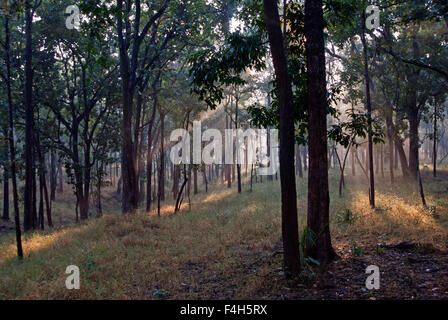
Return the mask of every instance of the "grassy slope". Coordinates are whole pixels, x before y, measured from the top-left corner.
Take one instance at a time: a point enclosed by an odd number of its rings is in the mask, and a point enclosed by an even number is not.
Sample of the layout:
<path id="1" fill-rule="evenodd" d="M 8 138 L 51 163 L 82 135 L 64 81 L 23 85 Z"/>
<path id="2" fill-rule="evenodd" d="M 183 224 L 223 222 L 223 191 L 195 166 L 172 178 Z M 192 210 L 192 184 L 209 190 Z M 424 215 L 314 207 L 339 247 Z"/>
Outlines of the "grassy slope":
<path id="1" fill-rule="evenodd" d="M 186 204 L 182 212 L 170 217 L 174 207 L 168 202 L 162 209 L 163 216 L 140 214 L 125 216 L 115 212 L 81 225 L 73 225 L 25 235 L 24 248 L 26 257 L 22 263 L 17 262 L 13 234 L 0 236 L 0 298 L 85 299 L 121 298 L 126 299 L 152 299 L 161 297 L 194 299 L 203 298 L 280 298 L 278 293 L 285 284 L 281 272 L 280 235 L 280 198 L 278 181 L 254 185 L 254 192 L 249 192 L 247 183 L 239 196 L 234 187 L 230 190 L 218 185 L 210 194 L 203 193 L 193 198 L 192 211 L 188 212 Z M 434 180 L 425 175 L 425 188 L 428 204 L 436 207 L 436 217 L 420 206 L 417 194 L 402 183 L 391 188 L 386 180 L 378 182 L 377 210 L 373 211 L 368 208 L 367 190 L 363 185 L 347 182 L 351 186 L 340 199 L 337 193 L 337 180 L 334 171 L 331 180 L 331 216 L 334 247 L 340 255 L 345 255 L 354 241 L 359 245 L 374 245 L 378 242 L 417 241 L 443 246 L 448 239 L 448 186 L 447 171 L 444 179 Z M 69 290 L 65 289 L 66 267 L 73 264 L 79 266 L 81 271 L 81 290 Z M 306 213 L 306 182 L 299 179 L 299 226 L 303 230 Z M 352 224 L 340 223 L 336 215 L 342 213 L 349 208 L 357 218 Z"/>

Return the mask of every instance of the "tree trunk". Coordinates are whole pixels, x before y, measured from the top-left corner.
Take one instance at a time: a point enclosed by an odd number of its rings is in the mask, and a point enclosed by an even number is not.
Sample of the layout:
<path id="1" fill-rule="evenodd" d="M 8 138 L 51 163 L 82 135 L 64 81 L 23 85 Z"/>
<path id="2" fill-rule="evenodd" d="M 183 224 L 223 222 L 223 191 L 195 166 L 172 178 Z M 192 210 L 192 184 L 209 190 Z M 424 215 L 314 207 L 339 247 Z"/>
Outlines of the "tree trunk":
<path id="1" fill-rule="evenodd" d="M 422 204 L 426 209 L 427 205 L 425 199 L 423 188 L 421 176 L 419 168 L 417 171 L 417 176 L 418 188 L 422 203 Z"/>
<path id="2" fill-rule="evenodd" d="M 11 84 L 10 55 L 10 43 L 9 20 L 8 16 L 5 16 L 5 62 L 7 71 L 6 80 L 7 93 L 8 103 L 8 120 L 9 124 L 8 137 L 11 167 L 11 174 L 13 189 L 13 197 L 14 215 L 16 236 L 17 252 L 19 260 L 23 259 L 23 254 L 21 236 L 20 218 L 19 209 L 18 191 L 17 188 L 15 148 L 14 139 L 14 124 L 12 99 Z"/>
<path id="3" fill-rule="evenodd" d="M 307 254 L 325 265 L 335 258 L 335 253 L 332 247 L 329 226 L 329 206 L 330 202 L 328 184 L 327 133 L 326 120 L 327 98 L 326 84 L 324 33 L 322 0 L 305 0 L 305 26 L 307 69 L 307 93 L 309 120 L 308 124 L 309 146 L 308 204 L 307 222 L 308 228 L 315 236 L 314 245 L 307 243 Z"/>
<path id="4" fill-rule="evenodd" d="M 434 109 L 434 118 L 433 137 L 433 176 L 436 177 L 437 177 L 437 102 L 435 102 Z"/>
<path id="5" fill-rule="evenodd" d="M 294 132 L 294 121 L 292 115 L 294 111 L 293 98 L 290 76 L 288 72 L 286 52 L 282 33 L 280 25 L 280 21 L 277 4 L 276 0 L 264 0 L 264 12 L 271 54 L 273 60 L 280 107 L 280 165 L 282 208 L 282 231 L 284 262 L 286 272 L 295 275 L 299 274 L 300 270 L 300 261 L 298 231 L 297 208 L 297 201 L 294 168 L 294 147 L 295 143 Z"/>
<path id="6" fill-rule="evenodd" d="M 206 172 L 206 167 L 205 164 L 202 170 L 203 176 L 203 181 L 205 185 L 205 191 L 207 194 L 208 190 L 208 182 Z"/>
<path id="7" fill-rule="evenodd" d="M 33 73 L 32 62 L 32 22 L 33 18 L 32 14 L 31 3 L 27 0 L 27 7 L 25 15 L 25 35 L 26 39 L 25 50 L 25 128 L 25 180 L 24 203 L 24 232 L 29 231 L 33 226 L 33 188 L 35 176 L 35 172 L 33 160 L 33 154 L 34 150 L 33 146 L 34 134 L 33 124 L 34 120 L 34 107 L 32 101 Z"/>
<path id="8" fill-rule="evenodd" d="M 418 109 L 414 108 L 408 112 L 409 124 L 409 170 L 413 178 L 417 179 L 417 175 L 419 162 L 418 156 L 419 150 L 419 143 L 418 130 L 419 124 L 418 113 Z"/>
<path id="9" fill-rule="evenodd" d="M 194 168 L 193 171 L 193 176 L 194 184 L 193 182 L 194 188 L 193 186 L 194 190 L 194 194 L 195 196 L 198 192 L 197 174 L 197 168 Z"/>
<path id="10" fill-rule="evenodd" d="M 40 182 L 42 189 L 45 202 L 47 221 L 49 227 L 53 227 L 51 211 L 51 206 L 49 198 L 47 185 L 45 171 L 46 166 L 45 159 L 44 155 L 42 155 L 40 144 L 40 141 L 39 132 L 37 132 L 37 140 L 35 144 L 37 151 L 40 167 Z M 41 196 L 42 198 L 42 193 Z M 43 219 L 42 222 L 43 224 Z M 43 225 L 42 228 L 43 230 Z"/>
<path id="11" fill-rule="evenodd" d="M 50 197 L 51 201 L 54 201 L 55 199 L 56 187 L 57 182 L 56 181 L 56 154 L 54 150 L 53 149 L 50 153 Z"/>
<path id="12" fill-rule="evenodd" d="M 373 153 L 372 128 L 372 110 L 370 92 L 370 79 L 368 65 L 368 61 L 367 46 L 365 36 L 365 23 L 366 19 L 364 10 L 360 18 L 362 19 L 361 24 L 362 28 L 361 35 L 361 39 L 363 46 L 364 73 L 364 77 L 366 92 L 366 105 L 368 121 L 368 147 L 369 179 L 370 184 L 369 187 L 369 192 L 370 206 L 375 209 L 375 189 L 374 174 L 373 157 Z"/>
<path id="13" fill-rule="evenodd" d="M 161 134 L 160 147 L 160 167 L 159 182 L 160 200 L 163 201 L 165 200 L 165 160 L 164 139 L 164 130 L 165 114 L 161 113 L 160 115 L 161 131 L 160 136 Z"/>
<path id="14" fill-rule="evenodd" d="M 38 225 L 41 230 L 44 230 L 44 207 L 43 194 L 43 190 L 42 173 L 40 173 L 39 180 L 39 200 L 38 219 Z"/>
<path id="15" fill-rule="evenodd" d="M 386 121 L 387 133 L 389 145 L 389 161 L 390 179 L 392 186 L 394 183 L 394 141 L 392 129 L 392 109 L 390 106 L 386 116 Z"/>
<path id="16" fill-rule="evenodd" d="M 380 149 L 380 160 L 381 174 L 384 179 L 385 174 L 384 173 L 384 150 L 383 145 L 381 142 Z"/>
<path id="17" fill-rule="evenodd" d="M 9 220 L 9 170 L 8 165 L 5 164 L 4 167 L 4 173 L 3 171 L 4 177 L 4 181 L 3 198 L 4 196 L 3 212 L 2 219 L 7 220 Z M 8 157 L 8 152 L 6 148 L 4 153 L 5 157 L 5 162 L 9 160 Z"/>

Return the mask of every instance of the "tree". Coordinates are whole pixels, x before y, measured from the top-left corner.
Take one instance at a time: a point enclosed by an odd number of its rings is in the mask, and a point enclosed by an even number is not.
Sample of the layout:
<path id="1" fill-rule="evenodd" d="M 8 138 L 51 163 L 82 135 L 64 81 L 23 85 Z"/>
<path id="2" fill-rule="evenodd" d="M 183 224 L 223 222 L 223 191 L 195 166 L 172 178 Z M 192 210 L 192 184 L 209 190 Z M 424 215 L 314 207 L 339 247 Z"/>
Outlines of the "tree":
<path id="1" fill-rule="evenodd" d="M 321 0 L 305 0 L 305 26 L 307 73 L 307 98 L 308 106 L 309 164 L 308 187 L 308 202 L 307 225 L 314 235 L 314 241 L 307 244 L 307 254 L 311 257 L 316 259 L 322 264 L 326 264 L 333 260 L 336 255 L 332 247 L 329 224 L 329 208 L 328 171 L 326 118 L 327 100 L 325 65 L 325 56 L 323 10 Z"/>
<path id="2" fill-rule="evenodd" d="M 282 236 L 283 244 L 284 264 L 286 271 L 295 275 L 300 272 L 300 265 L 297 212 L 297 201 L 294 168 L 294 147 L 295 143 L 294 132 L 294 120 L 291 116 L 294 112 L 293 97 L 291 81 L 288 71 L 287 60 L 281 27 L 277 4 L 275 0 L 264 0 L 264 13 L 271 53 L 275 71 L 275 75 L 279 99 L 280 109 L 280 171 L 282 203 Z"/>
<path id="3" fill-rule="evenodd" d="M 363 9 L 363 13 L 360 15 L 361 19 L 361 31 L 360 35 L 363 48 L 364 72 L 364 79 L 366 91 L 366 107 L 367 111 L 368 131 L 368 149 L 369 177 L 369 181 L 370 185 L 369 190 L 369 196 L 370 206 L 375 209 L 375 188 L 373 156 L 372 126 L 372 110 L 370 90 L 370 80 L 368 64 L 367 46 L 365 37 L 366 21 L 365 11 Z"/>
<path id="4" fill-rule="evenodd" d="M 7 94 L 8 110 L 8 121 L 9 125 L 8 136 L 10 158 L 11 174 L 13 189 L 13 195 L 14 217 L 17 248 L 17 254 L 19 259 L 23 259 L 23 253 L 21 235 L 19 203 L 17 183 L 16 148 L 15 150 L 14 134 L 14 117 L 11 82 L 11 64 L 10 41 L 9 15 L 5 15 L 5 56 L 6 74 L 5 81 Z"/>
<path id="5" fill-rule="evenodd" d="M 33 208 L 33 193 L 35 193 L 35 171 L 33 155 L 35 151 L 34 142 L 34 107 L 32 99 L 33 91 L 33 65 L 32 58 L 33 54 L 32 31 L 33 17 L 35 12 L 40 5 L 42 1 L 37 1 L 34 3 L 29 0 L 26 0 L 25 16 L 26 20 L 25 27 L 25 35 L 26 39 L 25 52 L 25 90 L 24 94 L 25 98 L 25 110 L 26 114 L 25 118 L 26 124 L 25 147 L 25 184 L 24 207 L 24 232 L 36 227 L 33 215 L 35 208 Z"/>

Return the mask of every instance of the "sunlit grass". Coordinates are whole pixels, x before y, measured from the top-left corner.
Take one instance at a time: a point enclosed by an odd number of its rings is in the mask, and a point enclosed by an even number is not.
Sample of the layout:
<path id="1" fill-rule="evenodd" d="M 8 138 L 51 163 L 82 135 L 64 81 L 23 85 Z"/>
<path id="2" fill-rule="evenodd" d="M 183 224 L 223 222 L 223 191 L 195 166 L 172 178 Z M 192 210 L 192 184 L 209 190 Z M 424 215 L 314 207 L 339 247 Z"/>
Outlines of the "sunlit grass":
<path id="1" fill-rule="evenodd" d="M 25 259 L 19 263 L 15 256 L 14 234 L 0 236 L 0 299 L 24 299 L 154 299 L 159 297 L 154 292 L 167 292 L 167 297 L 176 299 L 221 298 L 250 298 L 264 290 L 275 292 L 276 282 L 271 279 L 281 265 L 281 255 L 272 255 L 280 249 L 281 223 L 279 181 L 256 183 L 251 193 L 246 182 L 242 194 L 238 194 L 234 184 L 230 190 L 223 185 L 212 187 L 208 194 L 201 188 L 200 194 L 191 197 L 193 211 L 188 211 L 187 198 L 183 203 L 182 211 L 174 214 L 174 201 L 169 193 L 161 209 L 162 217 L 158 217 L 155 202 L 150 215 L 143 212 L 127 215 L 117 213 L 107 214 L 98 219 L 91 219 L 85 223 L 25 235 L 24 242 Z M 387 180 L 379 181 L 376 196 L 377 206 L 375 210 L 369 208 L 366 187 L 347 176 L 347 189 L 340 198 L 337 192 L 337 178 L 333 171 L 330 181 L 331 191 L 331 228 L 335 247 L 353 241 L 375 244 L 380 241 L 416 241 L 443 244 L 448 238 L 448 194 L 439 191 L 448 189 L 448 181 L 425 178 L 425 188 L 428 206 L 436 206 L 436 215 L 421 206 L 416 191 L 403 182 L 391 187 Z M 66 267 L 73 264 L 79 266 L 81 271 L 81 290 L 69 290 L 65 289 Z M 298 200 L 299 228 L 303 231 L 306 215 L 306 179 L 298 179 Z M 346 209 L 350 209 L 357 218 L 351 223 L 341 223 L 336 217 Z"/>

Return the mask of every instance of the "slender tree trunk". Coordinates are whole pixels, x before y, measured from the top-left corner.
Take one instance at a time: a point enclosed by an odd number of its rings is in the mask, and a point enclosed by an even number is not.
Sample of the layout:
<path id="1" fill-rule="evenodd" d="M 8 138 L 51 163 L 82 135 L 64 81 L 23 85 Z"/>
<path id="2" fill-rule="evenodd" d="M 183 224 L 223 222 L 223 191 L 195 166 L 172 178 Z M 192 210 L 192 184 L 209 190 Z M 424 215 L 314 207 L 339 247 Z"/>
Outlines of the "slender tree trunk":
<path id="1" fill-rule="evenodd" d="M 373 159 L 373 144 L 371 130 L 372 132 L 372 110 L 370 92 L 370 79 L 368 65 L 368 61 L 367 46 L 365 36 L 365 22 L 366 20 L 365 13 L 364 10 L 361 16 L 362 18 L 361 24 L 362 28 L 361 35 L 361 39 L 363 46 L 364 73 L 364 78 L 366 90 L 366 103 L 368 122 L 368 152 L 369 174 L 369 183 L 370 181 L 369 192 L 370 206 L 375 209 L 375 189 Z"/>
<path id="2" fill-rule="evenodd" d="M 392 129 L 392 109 L 391 107 L 386 116 L 387 136 L 388 136 L 389 148 L 389 161 L 390 179 L 392 186 L 394 183 L 394 141 Z"/>
<path id="3" fill-rule="evenodd" d="M 43 190 L 42 173 L 40 173 L 39 178 L 39 200 L 38 219 L 38 224 L 40 229 L 43 230 L 44 230 L 44 207 L 43 194 Z"/>
<path id="4" fill-rule="evenodd" d="M 435 103 L 434 108 L 434 118 L 433 137 L 433 176 L 436 177 L 437 177 L 437 103 Z"/>
<path id="5" fill-rule="evenodd" d="M 165 118 L 165 114 L 160 114 L 161 131 L 160 136 L 161 134 L 160 147 L 160 170 L 159 181 L 160 199 L 161 201 L 165 201 L 165 159 L 164 140 L 164 136 Z"/>
<path id="6" fill-rule="evenodd" d="M 7 77 L 6 81 L 8 104 L 8 116 L 9 128 L 8 133 L 9 147 L 11 167 L 11 174 L 13 189 L 13 196 L 14 216 L 16 236 L 17 252 L 19 260 L 23 259 L 23 253 L 21 237 L 20 217 L 19 210 L 18 190 L 17 189 L 15 146 L 14 139 L 14 130 L 13 109 L 12 100 L 11 81 L 10 58 L 10 45 L 9 18 L 6 14 L 5 19 L 5 61 L 7 72 Z"/>
<path id="7" fill-rule="evenodd" d="M 417 172 L 417 176 L 418 188 L 422 203 L 422 205 L 426 208 L 427 206 L 424 194 L 422 182 L 421 176 L 419 168 L 418 168 Z"/>
<path id="8" fill-rule="evenodd" d="M 280 106 L 280 164 L 282 207 L 282 231 L 284 262 L 285 270 L 289 273 L 296 275 L 300 272 L 300 261 L 298 231 L 297 208 L 297 201 L 294 168 L 294 147 L 295 143 L 294 134 L 294 121 L 292 115 L 294 110 L 292 89 L 287 64 L 287 60 L 282 32 L 281 30 L 277 4 L 276 0 L 264 0 L 264 12 L 270 47 L 274 67 Z"/>
<path id="9" fill-rule="evenodd" d="M 204 166 L 202 170 L 203 176 L 203 181 L 205 185 L 205 191 L 207 194 L 208 190 L 208 182 L 206 172 L 206 167 Z"/>
<path id="10" fill-rule="evenodd" d="M 34 229 L 38 228 L 38 220 L 37 201 L 37 187 L 36 174 L 36 170 L 34 170 L 34 175 L 32 181 L 32 228 Z M 33 163 L 36 164 L 34 155 L 35 156 L 33 153 Z"/>
<path id="11" fill-rule="evenodd" d="M 385 174 L 384 173 L 384 154 L 383 145 L 381 142 L 380 149 L 380 160 L 381 174 L 384 179 Z"/>
<path id="12" fill-rule="evenodd" d="M 193 171 L 193 176 L 194 184 L 193 182 L 194 188 L 193 186 L 194 190 L 194 194 L 195 196 L 198 192 L 197 173 L 197 168 L 194 168 Z"/>
<path id="13" fill-rule="evenodd" d="M 307 93 L 309 120 L 308 124 L 309 148 L 308 205 L 307 223 L 309 230 L 313 232 L 315 239 L 314 245 L 310 243 L 307 244 L 307 254 L 325 265 L 335 258 L 335 253 L 332 247 L 329 226 L 329 206 L 330 202 L 328 184 L 327 132 L 326 123 L 327 96 L 326 85 L 323 10 L 321 0 L 305 0 L 305 26 L 307 69 Z"/>
<path id="14" fill-rule="evenodd" d="M 418 130 L 419 124 L 418 113 L 418 109 L 414 108 L 413 110 L 410 110 L 408 115 L 409 121 L 409 170 L 413 178 L 417 178 L 418 167 L 419 161 L 418 157 L 419 149 L 419 143 Z"/>
<path id="15" fill-rule="evenodd" d="M 54 201 L 55 199 L 56 187 L 57 182 L 56 181 L 56 154 L 54 150 L 53 149 L 50 153 L 50 197 L 51 201 Z"/>
<path id="16" fill-rule="evenodd" d="M 7 220 L 9 220 L 9 169 L 7 164 L 5 164 L 4 167 L 4 173 L 3 171 L 4 179 L 3 183 L 4 181 L 3 198 L 4 196 L 3 212 L 2 219 Z M 9 160 L 8 153 L 8 152 L 6 148 L 4 154 L 5 157 L 5 161 Z"/>
<path id="17" fill-rule="evenodd" d="M 239 150 L 237 150 L 237 162 L 236 166 L 237 174 L 237 187 L 238 193 L 241 193 L 242 191 L 241 178 L 241 167 L 240 163 Z M 238 94 L 235 98 L 235 128 L 237 133 L 236 138 L 238 142 L 238 117 L 239 109 L 238 111 L 239 103 L 239 98 Z"/>
<path id="18" fill-rule="evenodd" d="M 35 176 L 35 172 L 33 160 L 33 151 L 34 153 L 33 143 L 34 127 L 33 129 L 34 115 L 34 107 L 32 101 L 33 73 L 32 64 L 32 14 L 31 3 L 27 1 L 27 7 L 25 15 L 25 35 L 26 39 L 25 50 L 25 128 L 25 181 L 24 204 L 24 232 L 29 231 L 33 226 L 33 188 Z"/>
<path id="19" fill-rule="evenodd" d="M 40 181 L 42 188 L 45 203 L 48 227 L 53 227 L 51 211 L 51 206 L 49 198 L 47 185 L 45 171 L 46 165 L 45 160 L 45 158 L 42 154 L 40 145 L 40 141 L 39 132 L 37 134 L 37 140 L 35 144 L 36 145 L 39 162 L 41 168 L 40 177 Z M 43 225 L 42 228 L 43 230 Z"/>

